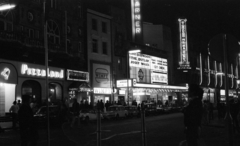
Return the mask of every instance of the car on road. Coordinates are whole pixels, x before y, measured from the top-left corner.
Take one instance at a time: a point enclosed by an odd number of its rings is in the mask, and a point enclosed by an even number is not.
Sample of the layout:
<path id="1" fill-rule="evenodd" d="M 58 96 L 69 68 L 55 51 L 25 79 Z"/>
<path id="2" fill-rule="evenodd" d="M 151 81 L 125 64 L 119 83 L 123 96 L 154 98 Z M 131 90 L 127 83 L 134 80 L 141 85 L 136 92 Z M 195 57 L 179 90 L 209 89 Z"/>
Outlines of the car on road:
<path id="1" fill-rule="evenodd" d="M 34 115 L 34 119 L 38 127 L 46 127 L 47 125 L 47 115 L 48 117 L 47 110 L 47 106 L 43 106 L 39 108 Z M 50 106 L 49 107 L 49 121 L 50 125 L 55 126 L 60 125 L 60 121 L 59 117 L 60 113 L 60 107 L 56 105 L 52 105 Z"/>
<path id="2" fill-rule="evenodd" d="M 128 111 L 126 110 L 124 106 L 120 105 L 113 105 L 109 107 L 107 111 L 103 113 L 104 120 L 105 119 L 109 119 L 116 118 L 114 119 L 124 118 L 128 117 Z"/>
<path id="3" fill-rule="evenodd" d="M 139 116 L 140 113 L 139 112 L 137 108 L 137 106 L 133 105 L 128 105 L 130 106 L 125 106 L 125 110 L 129 111 L 128 112 L 128 117 L 135 117 Z"/>
<path id="4" fill-rule="evenodd" d="M 157 107 L 155 103 L 149 102 L 151 103 L 144 103 L 145 113 L 146 116 L 157 115 Z"/>
<path id="5" fill-rule="evenodd" d="M 84 110 L 80 111 L 80 112 L 79 116 L 82 121 L 88 121 L 97 120 L 97 111 L 95 110 Z M 100 114 L 101 119 L 103 119 L 103 115 L 101 111 Z"/>

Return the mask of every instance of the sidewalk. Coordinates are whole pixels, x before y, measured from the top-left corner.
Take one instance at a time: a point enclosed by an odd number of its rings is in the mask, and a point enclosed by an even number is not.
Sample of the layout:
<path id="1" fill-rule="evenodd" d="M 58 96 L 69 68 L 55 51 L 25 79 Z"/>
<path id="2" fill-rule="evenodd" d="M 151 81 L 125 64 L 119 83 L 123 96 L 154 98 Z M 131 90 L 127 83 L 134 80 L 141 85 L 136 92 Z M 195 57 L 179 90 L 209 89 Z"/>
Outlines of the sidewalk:
<path id="1" fill-rule="evenodd" d="M 204 125 L 203 124 L 200 138 L 201 136 L 201 145 L 208 146 L 229 146 L 229 139 L 228 141 L 229 132 L 226 125 L 226 121 L 223 119 L 219 120 L 217 117 L 217 113 L 215 110 L 214 115 L 214 120 L 211 120 L 209 124 L 208 125 Z M 234 131 L 232 132 L 233 146 L 240 146 L 240 133 L 235 133 Z M 240 125 L 240 122 L 239 123 Z"/>

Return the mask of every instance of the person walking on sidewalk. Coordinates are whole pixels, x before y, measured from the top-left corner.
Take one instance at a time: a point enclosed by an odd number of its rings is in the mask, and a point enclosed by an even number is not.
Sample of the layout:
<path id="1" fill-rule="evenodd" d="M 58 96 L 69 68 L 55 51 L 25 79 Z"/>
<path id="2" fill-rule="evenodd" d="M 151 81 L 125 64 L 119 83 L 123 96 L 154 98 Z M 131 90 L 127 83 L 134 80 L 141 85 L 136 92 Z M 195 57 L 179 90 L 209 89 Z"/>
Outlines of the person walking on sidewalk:
<path id="1" fill-rule="evenodd" d="M 238 117 L 239 112 L 240 108 L 240 104 L 238 100 L 239 99 L 232 99 L 230 102 L 230 113 L 232 117 L 233 123 L 234 132 L 239 133 L 240 133 L 240 131 Z"/>
<path id="2" fill-rule="evenodd" d="M 72 109 L 73 115 L 71 126 L 72 128 L 77 120 L 78 127 L 80 123 L 80 117 L 79 116 L 80 112 L 79 114 L 80 110 L 80 104 L 78 103 L 76 98 L 74 98 L 73 101 Z"/>
<path id="3" fill-rule="evenodd" d="M 186 106 L 183 112 L 184 112 L 184 122 L 186 138 L 188 146 L 198 146 L 198 142 L 199 136 L 201 129 L 201 124 L 203 108 L 202 103 L 203 91 L 199 86 L 195 84 L 191 84 L 189 87 L 189 95 L 188 93 L 189 99 L 189 105 Z"/>
<path id="4" fill-rule="evenodd" d="M 16 130 L 16 126 L 18 117 L 17 118 L 18 114 L 19 106 L 18 106 L 16 101 L 14 101 L 13 104 L 9 110 L 10 114 L 11 112 L 12 118 L 12 126 L 14 127 L 11 127 L 15 130 Z"/>
<path id="5" fill-rule="evenodd" d="M 22 104 L 18 112 L 19 118 L 20 135 L 21 139 L 21 146 L 28 146 L 30 144 L 32 146 L 33 146 L 37 145 L 37 141 L 39 137 L 38 132 L 36 128 L 36 126 L 33 115 L 33 112 L 30 106 L 30 96 L 28 95 L 23 95 L 22 98 Z"/>

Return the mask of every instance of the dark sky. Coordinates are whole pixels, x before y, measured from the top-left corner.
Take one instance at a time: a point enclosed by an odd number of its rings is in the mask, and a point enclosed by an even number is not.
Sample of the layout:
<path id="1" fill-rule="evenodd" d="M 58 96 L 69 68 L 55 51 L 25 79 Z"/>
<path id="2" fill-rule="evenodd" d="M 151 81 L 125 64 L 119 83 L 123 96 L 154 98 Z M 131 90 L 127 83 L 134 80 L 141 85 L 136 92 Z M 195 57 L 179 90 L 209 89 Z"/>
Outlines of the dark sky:
<path id="1" fill-rule="evenodd" d="M 187 18 L 187 25 L 194 28 L 206 30 L 207 35 L 213 36 L 217 34 L 222 33 L 232 34 L 240 40 L 240 0 L 142 0 L 142 13 L 144 21 L 149 22 L 156 24 L 162 24 L 171 27 L 177 27 L 178 24 L 177 19 L 181 17 L 183 18 Z"/>

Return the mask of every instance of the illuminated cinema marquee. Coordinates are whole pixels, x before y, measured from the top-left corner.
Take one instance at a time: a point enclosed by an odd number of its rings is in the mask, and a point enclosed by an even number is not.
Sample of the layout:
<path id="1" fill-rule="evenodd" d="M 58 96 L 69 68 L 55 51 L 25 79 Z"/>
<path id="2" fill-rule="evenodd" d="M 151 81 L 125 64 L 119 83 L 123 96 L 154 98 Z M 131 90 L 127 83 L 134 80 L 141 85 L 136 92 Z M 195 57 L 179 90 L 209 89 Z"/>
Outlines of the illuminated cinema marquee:
<path id="1" fill-rule="evenodd" d="M 177 69 L 184 69 L 182 70 L 191 69 L 190 64 L 190 62 L 188 60 L 188 49 L 187 34 L 187 24 L 186 26 L 187 19 L 178 19 L 179 23 L 179 27 L 180 43 L 180 57 L 179 68 Z"/>
<path id="2" fill-rule="evenodd" d="M 131 5 L 132 9 L 131 7 L 132 15 L 132 32 L 133 38 L 136 42 L 141 41 L 142 41 L 142 27 L 141 12 L 141 0 L 131 0 Z"/>

